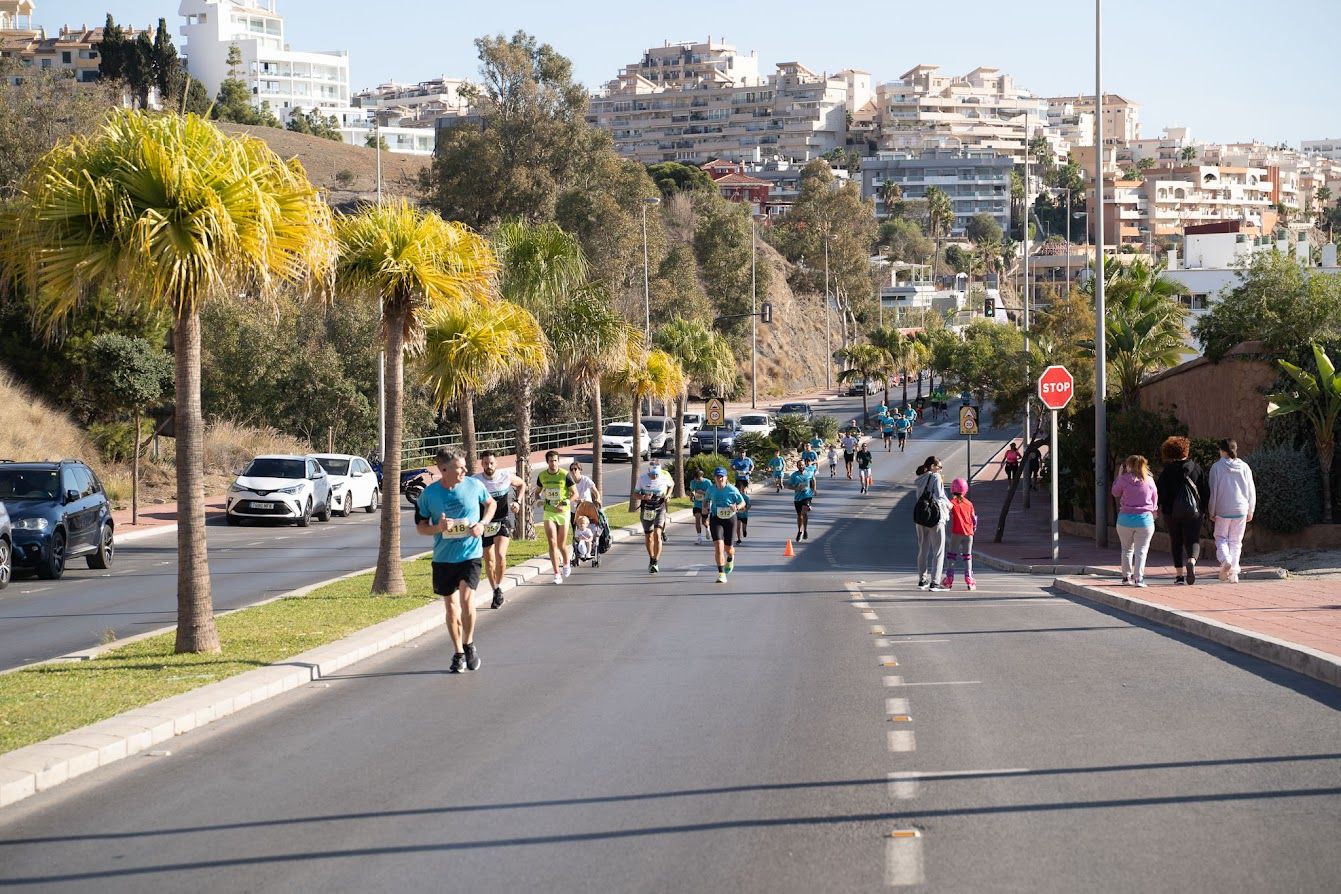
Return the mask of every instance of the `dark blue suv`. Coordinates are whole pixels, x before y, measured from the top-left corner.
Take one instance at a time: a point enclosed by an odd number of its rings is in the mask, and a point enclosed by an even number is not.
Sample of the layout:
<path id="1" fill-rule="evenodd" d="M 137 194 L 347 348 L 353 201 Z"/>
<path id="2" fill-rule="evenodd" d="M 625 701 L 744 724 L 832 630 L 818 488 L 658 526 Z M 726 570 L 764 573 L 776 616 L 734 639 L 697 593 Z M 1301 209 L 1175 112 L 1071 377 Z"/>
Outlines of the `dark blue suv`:
<path id="1" fill-rule="evenodd" d="M 13 564 L 17 568 L 33 568 L 42 579 L 56 579 L 62 576 L 69 559 L 84 556 L 90 569 L 105 569 L 111 566 L 114 552 L 114 529 L 110 506 L 101 483 L 89 467 L 79 461 L 63 460 L 59 462 L 18 463 L 0 460 L 0 499 L 9 513 L 12 529 Z"/>

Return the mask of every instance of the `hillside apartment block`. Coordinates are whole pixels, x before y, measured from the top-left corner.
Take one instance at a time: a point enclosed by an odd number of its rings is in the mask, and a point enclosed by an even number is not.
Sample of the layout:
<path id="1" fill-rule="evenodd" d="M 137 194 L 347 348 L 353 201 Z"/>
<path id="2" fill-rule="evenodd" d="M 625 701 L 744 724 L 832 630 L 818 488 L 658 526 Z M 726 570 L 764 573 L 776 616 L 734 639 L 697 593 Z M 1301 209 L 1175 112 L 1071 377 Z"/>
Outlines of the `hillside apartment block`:
<path id="1" fill-rule="evenodd" d="M 78 82 L 87 83 L 99 80 L 100 51 L 103 33 L 103 27 L 61 27 L 56 36 L 49 36 L 43 28 L 34 22 L 35 4 L 32 0 L 0 0 L 0 59 L 11 61 L 24 68 L 41 71 L 67 72 Z M 134 37 L 140 33 L 137 29 L 126 28 L 127 37 Z M 10 78 L 22 78 L 21 73 Z"/>

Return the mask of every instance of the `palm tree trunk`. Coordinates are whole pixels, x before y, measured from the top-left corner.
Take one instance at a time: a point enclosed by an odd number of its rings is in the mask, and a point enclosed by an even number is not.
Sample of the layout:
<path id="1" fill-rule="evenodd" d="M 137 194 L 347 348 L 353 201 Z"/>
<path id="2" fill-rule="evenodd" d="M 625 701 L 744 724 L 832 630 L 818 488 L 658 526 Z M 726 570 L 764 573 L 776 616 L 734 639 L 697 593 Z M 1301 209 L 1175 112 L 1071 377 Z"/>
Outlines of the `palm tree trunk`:
<path id="1" fill-rule="evenodd" d="M 862 421 L 862 428 L 864 429 L 869 419 L 869 415 L 867 391 L 863 384 L 862 391 L 863 412 Z M 866 379 L 865 374 L 862 379 Z"/>
<path id="2" fill-rule="evenodd" d="M 523 372 L 519 378 L 515 417 L 516 421 L 516 474 L 527 483 L 527 493 L 539 493 L 532 485 L 530 457 L 531 409 L 534 386 L 532 375 L 528 372 Z M 518 521 L 521 527 L 517 538 L 525 540 L 535 539 L 534 514 L 530 506 L 525 506 L 519 514 Z"/>
<path id="3" fill-rule="evenodd" d="M 138 525 L 138 496 L 140 472 L 141 429 L 142 419 L 140 408 L 135 407 L 135 435 L 132 474 L 132 525 Z"/>
<path id="4" fill-rule="evenodd" d="M 642 447 L 640 435 L 641 421 L 641 401 L 637 395 L 633 395 L 632 418 L 632 454 L 630 462 L 630 492 L 628 505 L 629 511 L 637 509 L 637 483 L 640 472 Z"/>
<path id="5" fill-rule="evenodd" d="M 902 385 L 903 394 L 902 399 L 903 406 L 908 406 L 908 385 L 907 381 L 908 371 L 906 367 L 902 371 L 902 376 L 903 380 Z"/>
<path id="6" fill-rule="evenodd" d="M 1331 472 L 1334 455 L 1335 441 L 1330 436 L 1325 439 L 1320 437 L 1317 441 L 1322 484 L 1322 520 L 1324 524 L 1331 524 L 1333 520 L 1333 508 L 1331 478 Z"/>
<path id="7" fill-rule="evenodd" d="M 467 474 L 476 468 L 478 456 L 478 444 L 475 420 L 473 409 L 473 396 L 468 392 L 463 392 L 459 399 L 459 412 L 462 429 L 463 452 L 465 457 Z"/>
<path id="8" fill-rule="evenodd" d="M 219 653 L 221 648 L 213 614 L 211 584 L 208 563 L 203 472 L 203 422 L 200 393 L 201 329 L 198 312 L 181 313 L 174 327 L 174 348 L 176 405 L 175 410 L 177 511 L 178 521 L 178 619 L 175 649 L 176 653 Z"/>
<path id="9" fill-rule="evenodd" d="M 386 322 L 386 371 L 384 393 L 386 412 L 386 442 L 383 446 L 383 499 L 380 523 L 378 556 L 372 587 L 372 593 L 401 594 L 406 592 L 401 560 L 401 512 L 400 489 L 401 458 L 403 439 L 404 330 L 407 311 L 399 301 Z"/>
<path id="10" fill-rule="evenodd" d="M 675 482 L 673 494 L 675 498 L 683 498 L 685 494 L 684 451 L 684 418 L 688 401 L 688 390 L 687 385 L 679 397 L 675 425 Z"/>
<path id="11" fill-rule="evenodd" d="M 603 427 L 603 416 L 601 383 L 598 375 L 594 381 L 591 391 L 592 441 L 593 450 L 591 463 L 593 483 L 597 491 L 603 494 L 603 458 L 601 446 L 601 435 Z"/>

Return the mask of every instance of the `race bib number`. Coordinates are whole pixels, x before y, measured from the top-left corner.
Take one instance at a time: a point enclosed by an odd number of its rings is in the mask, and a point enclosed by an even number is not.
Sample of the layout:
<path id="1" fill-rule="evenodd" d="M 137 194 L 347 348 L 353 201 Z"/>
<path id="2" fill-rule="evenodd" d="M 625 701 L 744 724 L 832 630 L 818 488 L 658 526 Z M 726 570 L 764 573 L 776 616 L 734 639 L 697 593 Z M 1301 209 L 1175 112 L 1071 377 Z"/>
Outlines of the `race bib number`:
<path id="1" fill-rule="evenodd" d="M 729 520 L 735 515 L 736 511 L 734 506 L 716 508 L 716 514 L 719 519 Z"/>
<path id="2" fill-rule="evenodd" d="M 642 521 L 652 522 L 656 521 L 659 514 L 660 514 L 660 510 L 651 508 L 643 508 L 641 515 Z"/>
<path id="3" fill-rule="evenodd" d="M 563 492 L 562 488 L 554 487 L 544 488 L 543 497 L 545 502 L 556 505 L 562 502 L 563 498 Z"/>
<path id="4" fill-rule="evenodd" d="M 465 519 L 451 519 L 447 521 L 446 529 L 440 533 L 444 538 L 457 539 L 469 536 L 469 530 L 473 523 Z"/>
<path id="5" fill-rule="evenodd" d="M 501 522 L 491 522 L 484 527 L 484 536 L 488 537 L 492 537 L 497 535 L 501 528 Z"/>

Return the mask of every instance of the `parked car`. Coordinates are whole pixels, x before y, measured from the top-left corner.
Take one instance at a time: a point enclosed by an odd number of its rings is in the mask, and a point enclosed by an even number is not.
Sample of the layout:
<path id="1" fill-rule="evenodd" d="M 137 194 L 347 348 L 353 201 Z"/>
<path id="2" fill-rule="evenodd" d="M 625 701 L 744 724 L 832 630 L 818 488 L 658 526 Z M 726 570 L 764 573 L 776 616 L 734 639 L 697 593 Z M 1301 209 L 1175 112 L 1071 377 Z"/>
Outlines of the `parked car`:
<path id="1" fill-rule="evenodd" d="M 13 553 L 12 524 L 4 504 L 0 501 L 0 590 L 4 589 L 12 578 L 13 566 Z"/>
<path id="2" fill-rule="evenodd" d="M 814 415 L 813 409 L 809 404 L 800 402 L 783 403 L 778 412 L 778 415 L 800 415 L 809 421 L 813 421 Z"/>
<path id="3" fill-rule="evenodd" d="M 720 425 L 704 425 L 693 436 L 690 441 L 690 456 L 697 455 L 701 453 L 714 453 L 729 454 L 733 449 L 735 440 L 740 433 L 738 422 L 734 419 L 728 418 Z"/>
<path id="4" fill-rule="evenodd" d="M 88 466 L 75 460 L 63 460 L 58 462 L 0 463 L 0 501 L 5 505 L 12 537 L 11 566 L 33 568 L 42 579 L 61 578 L 70 559 L 84 556 L 89 568 L 101 570 L 111 567 L 114 555 L 114 528 L 110 505 L 100 481 Z"/>
<path id="5" fill-rule="evenodd" d="M 649 448 L 651 453 L 659 455 L 670 455 L 674 454 L 675 434 L 675 423 L 673 418 L 660 416 L 641 417 L 641 423 L 648 433 L 649 437 Z"/>
<path id="6" fill-rule="evenodd" d="M 769 414 L 757 413 L 741 414 L 738 421 L 741 433 L 756 433 L 768 437 L 773 432 L 775 425 L 773 418 Z"/>
<path id="7" fill-rule="evenodd" d="M 684 427 L 690 437 L 703 425 L 704 419 L 704 414 L 699 412 L 687 412 L 683 414 Z"/>
<path id="8" fill-rule="evenodd" d="M 318 454 L 311 457 L 319 463 L 326 473 L 330 486 L 333 512 L 347 518 L 354 509 L 362 508 L 368 513 L 375 513 L 380 504 L 380 489 L 378 476 L 367 461 L 359 456 L 335 454 Z"/>
<path id="9" fill-rule="evenodd" d="M 633 461 L 633 423 L 609 423 L 602 431 L 601 447 L 603 459 L 610 461 L 618 459 Z M 644 426 L 640 426 L 640 442 L 642 459 L 650 459 L 650 434 Z"/>
<path id="10" fill-rule="evenodd" d="M 852 381 L 846 392 L 847 396 L 853 396 L 872 395 L 876 393 L 877 387 L 874 383 L 863 378 Z"/>
<path id="11" fill-rule="evenodd" d="M 238 525 L 245 518 L 261 519 L 266 518 L 291 522 L 306 528 L 314 516 L 324 522 L 330 520 L 332 509 L 332 496 L 328 475 L 315 458 L 292 455 L 266 455 L 256 457 L 240 473 L 229 489 L 226 506 L 226 517 L 228 525 Z"/>

